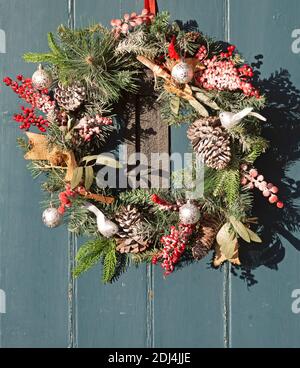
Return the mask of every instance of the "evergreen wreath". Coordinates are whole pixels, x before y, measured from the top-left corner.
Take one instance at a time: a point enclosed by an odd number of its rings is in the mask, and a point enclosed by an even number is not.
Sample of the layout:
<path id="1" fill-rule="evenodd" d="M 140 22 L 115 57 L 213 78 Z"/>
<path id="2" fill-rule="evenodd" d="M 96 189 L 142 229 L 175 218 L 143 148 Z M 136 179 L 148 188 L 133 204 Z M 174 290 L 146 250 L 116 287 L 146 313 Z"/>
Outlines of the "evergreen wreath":
<path id="1" fill-rule="evenodd" d="M 26 133 L 28 139 L 18 138 L 18 144 L 23 149 L 34 179 L 42 174 L 45 180 L 41 187 L 47 197 L 44 203 L 43 222 L 50 227 L 56 227 L 65 219 L 69 230 L 79 236 L 88 236 L 91 240 L 82 245 L 77 253 L 74 274 L 77 277 L 98 263 L 103 262 L 103 282 L 112 282 L 131 264 L 148 263 L 161 263 L 165 275 L 169 275 L 179 264 L 204 258 L 210 251 L 214 251 L 213 266 L 218 267 L 226 260 L 240 266 L 239 247 L 242 241 L 260 243 L 259 224 L 251 215 L 254 188 L 259 189 L 269 202 L 280 209 L 284 206 L 278 197 L 278 188 L 264 179 L 254 166 L 254 161 L 268 148 L 268 143 L 260 134 L 263 116 L 258 113 L 265 105 L 265 99 L 254 85 L 252 68 L 244 62 L 233 45 L 225 46 L 194 29 L 188 30 L 176 22 L 170 23 L 168 12 L 154 13 L 145 8 L 141 14 L 125 14 L 123 19 L 111 20 L 112 30 L 98 24 L 80 29 L 71 29 L 60 25 L 56 34 L 48 33 L 49 53 L 29 53 L 24 55 L 25 61 L 46 64 L 45 70 L 41 65 L 31 78 L 17 76 L 15 81 L 6 76 L 4 83 L 29 105 L 13 118 Z M 171 125 L 189 124 L 187 134 L 194 151 L 194 163 L 201 162 L 205 164 L 204 195 L 198 199 L 186 198 L 186 188 L 152 189 L 124 189 L 102 188 L 95 176 L 99 167 L 106 165 L 118 169 L 120 165 L 117 160 L 103 154 L 103 145 L 118 129 L 117 105 L 122 101 L 124 108 L 131 95 L 138 94 L 142 79 L 151 80 L 159 105 L 163 123 Z M 118 139 L 115 146 L 123 140 L 119 133 Z M 32 127 L 38 129 L 40 133 L 31 132 Z"/>

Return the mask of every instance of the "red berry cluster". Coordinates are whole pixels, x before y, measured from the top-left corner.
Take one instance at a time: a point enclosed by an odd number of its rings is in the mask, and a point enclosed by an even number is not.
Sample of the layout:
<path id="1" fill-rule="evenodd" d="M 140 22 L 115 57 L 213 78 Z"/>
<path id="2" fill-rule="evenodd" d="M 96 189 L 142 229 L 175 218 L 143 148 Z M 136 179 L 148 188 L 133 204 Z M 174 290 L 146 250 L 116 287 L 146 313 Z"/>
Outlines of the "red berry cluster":
<path id="1" fill-rule="evenodd" d="M 14 120 L 19 123 L 21 124 L 18 128 L 28 130 L 32 125 L 37 127 L 41 132 L 46 132 L 46 128 L 48 127 L 48 122 L 42 115 L 38 116 L 35 113 L 34 108 L 32 108 L 21 106 L 23 113 L 17 114 L 14 115 Z"/>
<path id="2" fill-rule="evenodd" d="M 169 235 L 162 236 L 161 243 L 165 245 L 162 251 L 159 255 L 152 258 L 152 264 L 157 264 L 158 259 L 162 258 L 163 260 L 160 266 L 165 270 L 164 275 L 167 276 L 174 271 L 174 266 L 180 259 L 186 248 L 186 245 L 192 232 L 193 232 L 192 225 L 182 225 L 180 224 L 178 230 L 174 225 L 170 229 L 171 231 Z"/>
<path id="3" fill-rule="evenodd" d="M 238 90 L 242 90 L 245 95 L 248 96 L 260 97 L 259 92 L 248 79 L 253 77 L 253 70 L 248 64 L 241 67 L 237 67 L 233 58 L 233 55 L 236 47 L 232 45 L 227 48 L 227 52 L 222 52 L 218 55 L 214 55 L 211 59 L 206 59 L 204 62 L 206 68 L 203 73 L 197 74 L 195 78 L 199 85 L 208 90 L 217 90 L 221 91 L 228 90 L 233 91 Z"/>
<path id="4" fill-rule="evenodd" d="M 8 86 L 22 99 L 28 103 L 32 107 L 28 107 L 20 106 L 23 112 L 19 114 L 14 114 L 14 120 L 20 124 L 20 129 L 28 130 L 31 126 L 35 126 L 42 132 L 46 132 L 46 128 L 48 127 L 48 121 L 42 116 L 37 116 L 35 113 L 35 109 L 38 109 L 45 113 L 47 113 L 52 110 L 55 106 L 55 102 L 51 100 L 50 96 L 48 94 L 48 90 L 45 89 L 41 91 L 36 90 L 33 86 L 31 78 L 25 78 L 21 75 L 18 75 L 15 81 L 8 77 L 3 78 L 3 82 Z"/>
<path id="5" fill-rule="evenodd" d="M 97 116 L 90 118 L 86 117 L 86 116 L 81 119 L 80 118 L 79 124 L 74 128 L 78 130 L 80 136 L 85 140 L 83 141 L 91 141 L 94 135 L 98 135 L 101 134 L 101 126 L 105 126 L 112 125 L 113 121 L 112 118 L 108 117 L 103 117 L 99 115 L 95 115 Z"/>
<path id="6" fill-rule="evenodd" d="M 38 109 L 45 113 L 47 113 L 52 110 L 55 106 L 55 101 L 52 101 L 48 94 L 48 90 L 46 89 L 40 91 L 34 88 L 32 83 L 32 79 L 28 78 L 24 78 L 21 74 L 16 77 L 17 80 L 15 81 L 8 77 L 4 77 L 3 81 L 6 85 L 11 87 L 11 88 L 20 98 L 24 100 L 34 108 Z"/>
<path id="7" fill-rule="evenodd" d="M 254 76 L 253 69 L 248 65 L 246 64 L 244 65 L 238 69 L 239 72 L 241 77 L 243 76 L 251 78 Z"/>
<path id="8" fill-rule="evenodd" d="M 236 46 L 232 45 L 231 45 L 227 47 L 227 52 L 221 52 L 220 55 L 221 58 L 230 58 L 233 54 L 236 48 Z"/>
<path id="9" fill-rule="evenodd" d="M 253 168 L 248 171 L 247 172 L 248 168 L 246 164 L 242 164 L 241 168 L 243 172 L 241 180 L 241 184 L 248 187 L 250 189 L 256 188 L 259 189 L 264 197 L 268 198 L 269 202 L 272 204 L 276 203 L 277 208 L 283 209 L 284 203 L 280 201 L 277 195 L 279 188 L 274 185 L 265 181 L 264 176 L 259 174 L 257 170 Z"/>
<path id="10" fill-rule="evenodd" d="M 66 184 L 65 191 L 64 191 L 59 194 L 60 205 L 58 209 L 58 212 L 62 215 L 65 213 L 66 209 L 66 208 L 70 208 L 72 205 L 71 198 L 75 198 L 78 194 L 77 191 L 72 190 L 70 184 Z"/>
<path id="11" fill-rule="evenodd" d="M 195 56 L 199 61 L 202 61 L 207 55 L 207 49 L 203 44 L 198 50 Z"/>

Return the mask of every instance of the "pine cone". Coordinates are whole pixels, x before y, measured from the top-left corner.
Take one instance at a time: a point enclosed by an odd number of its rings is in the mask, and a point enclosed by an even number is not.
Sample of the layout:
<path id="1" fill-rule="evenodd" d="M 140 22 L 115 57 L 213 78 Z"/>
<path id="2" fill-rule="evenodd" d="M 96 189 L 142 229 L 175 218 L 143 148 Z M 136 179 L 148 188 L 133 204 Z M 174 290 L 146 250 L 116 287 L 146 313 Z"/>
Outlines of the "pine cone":
<path id="1" fill-rule="evenodd" d="M 198 235 L 196 240 L 195 245 L 192 249 L 193 257 L 199 260 L 205 257 L 209 252 L 214 245 L 215 239 L 219 225 L 218 221 L 213 217 L 205 214 L 200 222 L 200 226 L 198 230 Z"/>
<path id="2" fill-rule="evenodd" d="M 225 128 L 223 128 L 218 117 L 206 117 L 208 118 L 197 119 L 189 128 L 187 134 L 188 137 L 191 141 L 193 148 L 203 162 L 209 167 L 216 169 L 224 169 L 229 163 L 231 159 L 230 142 L 230 138 Z"/>
<path id="3" fill-rule="evenodd" d="M 142 252 L 146 250 L 148 246 L 148 242 L 144 240 L 139 236 L 138 235 L 132 238 L 117 238 L 116 241 L 117 245 L 116 250 L 121 253 L 138 253 Z"/>
<path id="4" fill-rule="evenodd" d="M 117 246 L 116 250 L 122 253 L 136 253 L 143 252 L 149 245 L 148 241 L 143 237 L 141 233 L 140 226 L 142 222 L 142 215 L 138 208 L 129 205 L 125 207 L 122 207 L 117 213 L 114 220 L 118 223 L 120 230 L 117 235 L 117 240 L 116 238 Z"/>
<path id="5" fill-rule="evenodd" d="M 79 83 L 75 83 L 70 86 L 63 86 L 60 82 L 55 90 L 54 97 L 57 102 L 59 106 L 68 111 L 73 111 L 77 109 L 82 103 L 84 100 L 86 96 L 86 90 L 84 86 Z"/>

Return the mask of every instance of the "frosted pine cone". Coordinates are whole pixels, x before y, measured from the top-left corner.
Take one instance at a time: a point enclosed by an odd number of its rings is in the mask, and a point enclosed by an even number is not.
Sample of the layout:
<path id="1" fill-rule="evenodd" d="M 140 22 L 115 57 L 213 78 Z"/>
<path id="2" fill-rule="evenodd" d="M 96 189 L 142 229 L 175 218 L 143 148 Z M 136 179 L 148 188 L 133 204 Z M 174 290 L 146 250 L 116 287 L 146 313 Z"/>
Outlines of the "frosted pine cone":
<path id="1" fill-rule="evenodd" d="M 218 117 L 206 117 L 208 118 L 197 119 L 189 128 L 187 134 L 188 137 L 191 141 L 193 148 L 200 158 L 207 166 L 218 170 L 223 169 L 228 165 L 231 159 L 230 138 L 225 128 L 222 127 Z"/>
<path id="2" fill-rule="evenodd" d="M 80 106 L 83 102 L 85 99 L 86 95 L 86 91 L 85 87 L 78 82 L 75 83 L 69 86 L 63 86 L 60 82 L 55 90 L 55 92 L 54 97 L 57 102 L 59 106 L 68 111 L 73 111 L 80 107 Z"/>
<path id="3" fill-rule="evenodd" d="M 119 226 L 120 230 L 117 235 L 116 242 L 117 242 L 117 246 L 116 250 L 122 253 L 137 253 L 142 252 L 148 248 L 149 244 L 147 240 L 142 236 L 140 226 L 142 223 L 142 215 L 138 208 L 129 205 L 125 207 L 122 207 L 116 215 L 115 220 Z"/>

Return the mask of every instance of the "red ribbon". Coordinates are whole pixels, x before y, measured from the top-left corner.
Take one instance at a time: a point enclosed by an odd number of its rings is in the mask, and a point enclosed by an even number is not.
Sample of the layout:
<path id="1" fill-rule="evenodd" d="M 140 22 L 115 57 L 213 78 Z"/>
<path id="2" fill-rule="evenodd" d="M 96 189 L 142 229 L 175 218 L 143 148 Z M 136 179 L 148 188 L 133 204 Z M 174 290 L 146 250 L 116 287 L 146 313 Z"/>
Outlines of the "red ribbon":
<path id="1" fill-rule="evenodd" d="M 144 0 L 144 8 L 148 10 L 151 13 L 155 15 L 157 14 L 157 4 L 156 0 Z"/>

